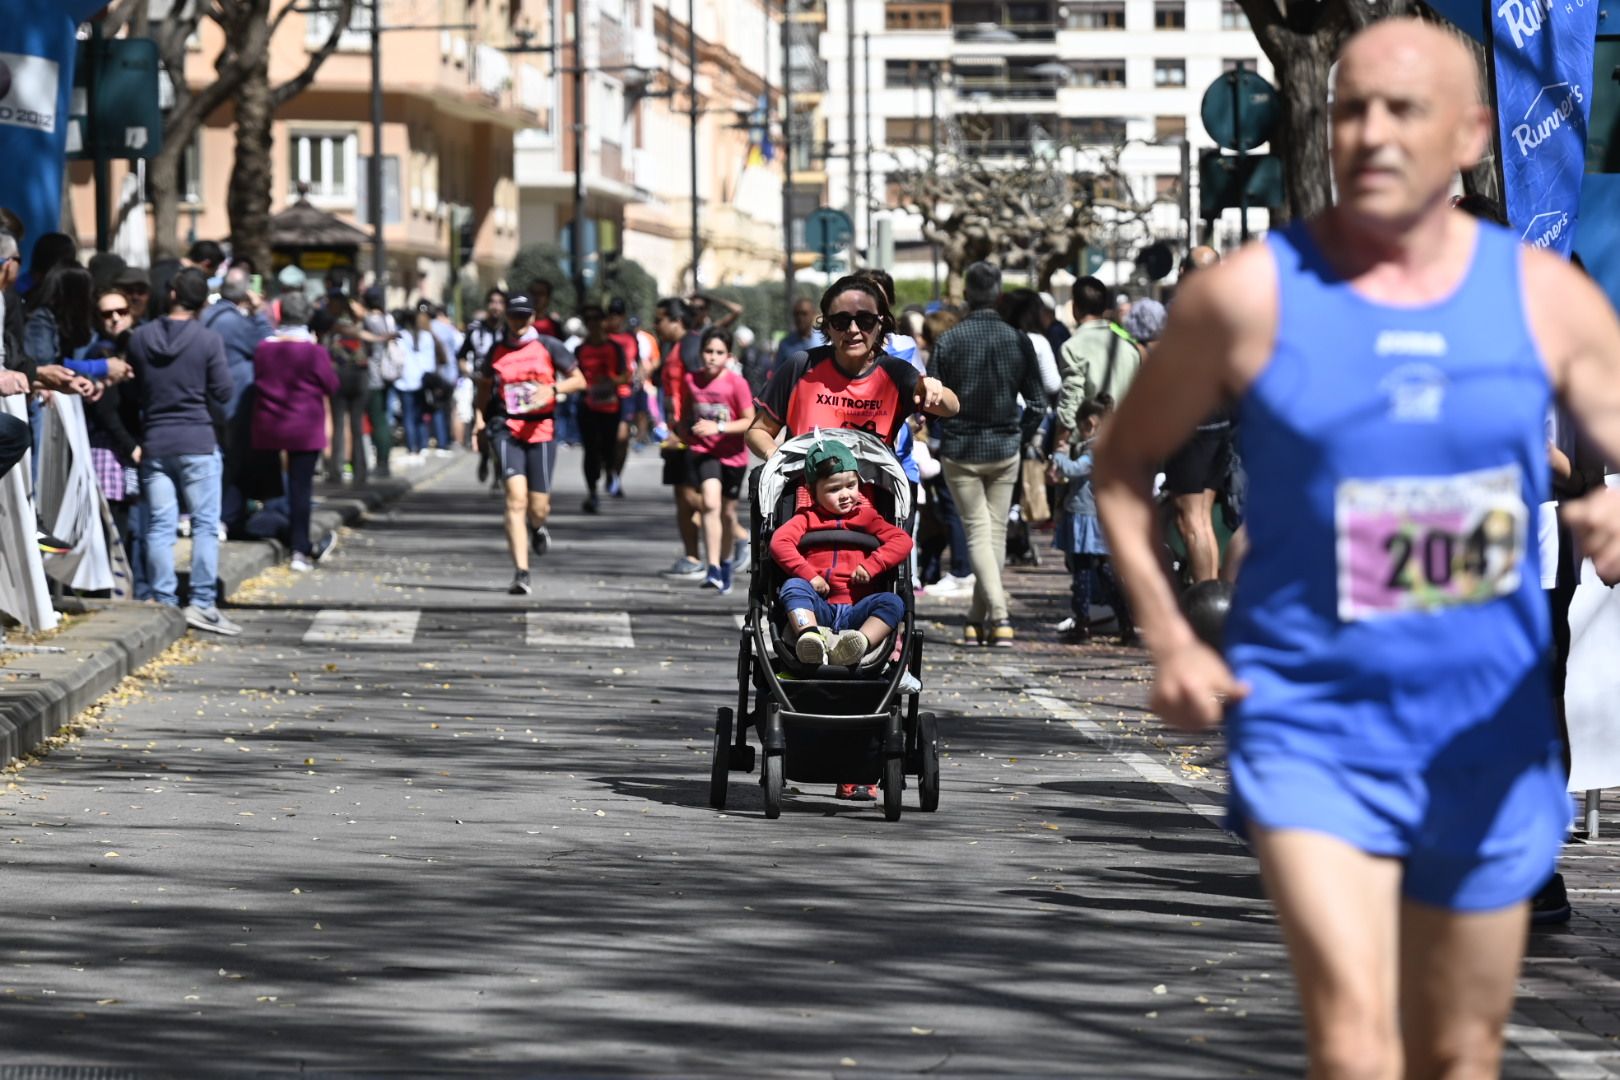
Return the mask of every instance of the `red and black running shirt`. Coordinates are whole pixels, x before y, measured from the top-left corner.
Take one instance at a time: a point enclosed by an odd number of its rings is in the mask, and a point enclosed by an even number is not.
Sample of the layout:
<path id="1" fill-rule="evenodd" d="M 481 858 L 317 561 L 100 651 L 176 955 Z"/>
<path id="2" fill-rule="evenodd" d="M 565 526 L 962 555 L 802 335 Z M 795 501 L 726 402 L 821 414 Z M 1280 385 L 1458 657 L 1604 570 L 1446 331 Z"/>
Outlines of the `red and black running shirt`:
<path id="1" fill-rule="evenodd" d="M 597 345 L 586 341 L 576 346 L 574 351 L 579 367 L 587 381 L 584 399 L 586 407 L 593 412 L 617 414 L 620 410 L 620 398 L 629 396 L 630 390 L 628 382 L 616 384 L 612 381 L 628 374 L 632 369 L 622 346 L 610 337 Z"/>
<path id="2" fill-rule="evenodd" d="M 915 394 L 919 373 L 910 363 L 885 353 L 853 378 L 837 365 L 832 346 L 821 346 L 775 368 L 755 404 L 784 426 L 790 438 L 820 428 L 853 428 L 872 432 L 892 446 L 901 425 L 915 410 Z"/>

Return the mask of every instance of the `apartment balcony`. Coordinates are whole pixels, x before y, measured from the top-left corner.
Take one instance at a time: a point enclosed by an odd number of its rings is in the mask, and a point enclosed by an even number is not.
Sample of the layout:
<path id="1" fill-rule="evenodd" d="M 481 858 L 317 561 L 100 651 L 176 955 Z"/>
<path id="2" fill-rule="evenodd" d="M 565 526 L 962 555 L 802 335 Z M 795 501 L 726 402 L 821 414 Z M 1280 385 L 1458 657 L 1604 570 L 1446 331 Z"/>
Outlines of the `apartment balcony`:
<path id="1" fill-rule="evenodd" d="M 958 77 L 953 85 L 957 100 L 978 107 L 1003 103 L 1013 105 L 1030 101 L 1042 101 L 1055 102 L 1062 82 L 1056 79 L 1011 79 L 1003 77 Z"/>
<path id="2" fill-rule="evenodd" d="M 795 23 L 817 25 L 824 28 L 827 23 L 827 0 L 791 0 L 789 11 L 791 21 Z"/>
<path id="3" fill-rule="evenodd" d="M 950 29 L 952 25 L 951 6 L 949 2 L 921 2 L 917 0 L 891 0 L 885 7 L 885 29 L 889 31 L 921 31 Z"/>

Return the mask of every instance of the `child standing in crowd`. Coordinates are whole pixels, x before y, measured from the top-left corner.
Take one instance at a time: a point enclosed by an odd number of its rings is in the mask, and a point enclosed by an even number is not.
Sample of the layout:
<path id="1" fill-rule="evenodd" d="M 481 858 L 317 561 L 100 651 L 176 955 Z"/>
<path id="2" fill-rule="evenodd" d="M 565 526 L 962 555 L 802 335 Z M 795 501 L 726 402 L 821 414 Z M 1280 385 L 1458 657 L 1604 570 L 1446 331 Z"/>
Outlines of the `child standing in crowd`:
<path id="1" fill-rule="evenodd" d="M 858 465 L 850 448 L 829 439 L 814 446 L 806 456 L 804 479 L 810 502 L 776 530 L 769 545 L 772 558 L 789 577 L 778 593 L 795 641 L 795 653 L 803 663 L 852 666 L 888 638 L 904 617 L 904 603 L 896 593 L 878 590 L 873 582 L 908 558 L 913 543 L 905 531 L 883 519 L 859 493 Z M 798 548 L 807 532 L 837 530 L 869 534 L 879 541 L 877 549 L 868 553 L 859 547 L 836 543 L 814 548 L 808 556 Z"/>
<path id="2" fill-rule="evenodd" d="M 1104 419 L 1113 406 L 1112 398 L 1105 394 L 1083 403 L 1078 410 L 1075 438 L 1065 452 L 1055 452 L 1052 461 L 1058 475 L 1065 483 L 1062 505 L 1055 527 L 1054 547 L 1064 552 L 1072 576 L 1071 603 L 1074 624 L 1065 637 L 1074 644 L 1090 640 L 1090 608 L 1094 581 L 1102 580 L 1118 622 L 1121 644 L 1134 644 L 1136 636 L 1123 590 L 1115 573 L 1097 513 L 1091 482 L 1093 466 L 1092 447 Z"/>
<path id="3" fill-rule="evenodd" d="M 711 327 L 702 334 L 700 350 L 702 368 L 686 376 L 683 415 L 685 430 L 687 483 L 698 492 L 700 501 L 700 525 L 710 564 L 701 586 L 725 595 L 731 591 L 734 571 L 733 556 L 738 532 L 737 503 L 747 473 L 748 455 L 744 434 L 754 420 L 751 388 L 744 377 L 732 369 L 732 334 L 723 328 Z"/>

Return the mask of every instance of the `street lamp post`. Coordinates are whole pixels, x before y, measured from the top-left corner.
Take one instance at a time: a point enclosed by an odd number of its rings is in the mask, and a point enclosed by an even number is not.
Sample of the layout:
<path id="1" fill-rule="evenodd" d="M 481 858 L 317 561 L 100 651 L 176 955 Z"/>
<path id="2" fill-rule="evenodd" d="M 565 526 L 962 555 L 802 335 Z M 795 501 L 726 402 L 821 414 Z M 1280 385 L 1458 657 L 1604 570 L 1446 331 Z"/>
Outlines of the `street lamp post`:
<path id="1" fill-rule="evenodd" d="M 700 290 L 699 267 L 702 252 L 700 228 L 698 150 L 698 128 L 700 112 L 697 89 L 697 53 L 695 27 L 695 0 L 688 0 L 688 18 L 687 22 L 689 81 L 689 119 L 690 123 L 689 144 L 691 200 L 690 216 L 691 242 L 691 267 L 693 294 Z"/>
<path id="2" fill-rule="evenodd" d="M 574 0 L 574 63 L 572 67 L 572 96 L 573 216 L 571 227 L 571 268 L 577 309 L 585 305 L 585 244 L 584 140 L 583 136 L 585 120 L 583 101 L 584 83 L 584 66 L 580 46 L 581 19 L 579 10 L 580 0 Z"/>
<path id="3" fill-rule="evenodd" d="M 373 264 L 375 283 L 380 288 L 386 288 L 386 244 L 384 236 L 382 142 L 383 138 L 383 99 L 380 0 L 371 0 L 370 57 L 371 76 L 370 99 L 372 152 L 368 161 L 369 214 L 373 235 Z"/>
<path id="4" fill-rule="evenodd" d="M 794 303 L 795 277 L 793 223 L 793 153 L 794 125 L 793 114 L 791 6 L 794 0 L 782 0 L 782 33 L 783 71 L 782 88 L 783 110 L 783 135 L 782 146 L 784 167 L 783 204 L 785 303 L 784 311 L 791 312 Z"/>

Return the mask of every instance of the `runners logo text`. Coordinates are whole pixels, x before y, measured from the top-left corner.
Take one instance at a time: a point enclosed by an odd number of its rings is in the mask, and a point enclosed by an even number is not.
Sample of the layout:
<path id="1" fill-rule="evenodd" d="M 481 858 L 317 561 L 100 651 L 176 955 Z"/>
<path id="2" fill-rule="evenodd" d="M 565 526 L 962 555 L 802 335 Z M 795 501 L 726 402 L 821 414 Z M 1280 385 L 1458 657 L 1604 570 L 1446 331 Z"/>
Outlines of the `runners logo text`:
<path id="1" fill-rule="evenodd" d="M 1427 364 L 1414 363 L 1405 365 L 1393 371 L 1380 383 L 1380 387 L 1390 398 L 1389 419 L 1398 422 L 1430 423 L 1440 420 L 1447 382 L 1444 372 Z"/>
<path id="2" fill-rule="evenodd" d="M 1570 225 L 1571 218 L 1568 212 L 1555 210 L 1537 214 L 1530 221 L 1521 238 L 1524 242 L 1540 249 L 1547 249 L 1552 247 L 1558 242 Z"/>
<path id="3" fill-rule="evenodd" d="M 1495 12 L 1504 22 L 1517 48 L 1523 49 L 1527 41 L 1536 35 L 1550 16 L 1551 10 L 1551 0 L 1505 0 Z"/>
<path id="4" fill-rule="evenodd" d="M 1443 334 L 1437 332 L 1385 330 L 1378 335 L 1375 344 L 1375 354 L 1380 356 L 1397 355 L 1439 357 L 1447 354 L 1447 341 Z"/>
<path id="5" fill-rule="evenodd" d="M 1549 137 L 1564 126 L 1577 111 L 1578 106 L 1584 103 L 1584 95 L 1581 87 L 1576 83 L 1561 82 L 1542 88 L 1525 114 L 1526 121 L 1545 98 L 1556 102 L 1551 112 L 1537 123 L 1522 122 L 1513 128 L 1511 134 L 1521 155 L 1527 157 Z"/>

